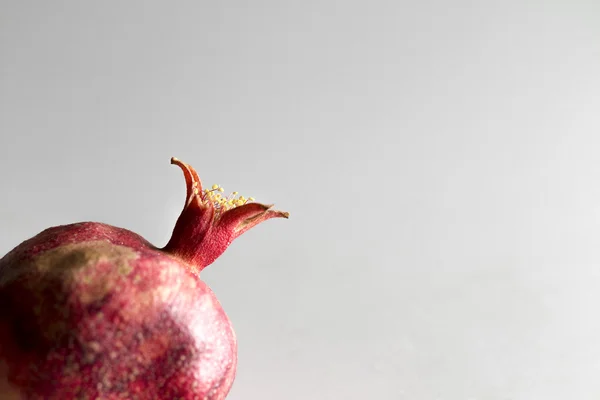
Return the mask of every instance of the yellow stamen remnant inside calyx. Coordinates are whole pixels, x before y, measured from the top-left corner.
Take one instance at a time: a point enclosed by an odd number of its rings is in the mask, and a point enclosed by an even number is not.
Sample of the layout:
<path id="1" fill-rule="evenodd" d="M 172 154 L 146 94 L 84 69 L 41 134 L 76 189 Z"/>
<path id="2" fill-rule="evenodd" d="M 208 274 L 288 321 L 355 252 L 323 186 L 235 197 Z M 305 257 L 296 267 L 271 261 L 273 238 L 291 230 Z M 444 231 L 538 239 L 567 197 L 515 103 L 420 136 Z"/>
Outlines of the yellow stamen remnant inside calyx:
<path id="1" fill-rule="evenodd" d="M 214 206 L 216 210 L 221 211 L 226 211 L 233 208 L 246 204 L 246 203 L 254 201 L 254 198 L 250 197 L 246 198 L 240 194 L 238 197 L 238 192 L 232 192 L 229 196 L 225 197 L 221 194 L 225 191 L 219 184 L 215 184 L 209 189 L 204 189 L 203 200 L 207 202 L 211 202 Z"/>

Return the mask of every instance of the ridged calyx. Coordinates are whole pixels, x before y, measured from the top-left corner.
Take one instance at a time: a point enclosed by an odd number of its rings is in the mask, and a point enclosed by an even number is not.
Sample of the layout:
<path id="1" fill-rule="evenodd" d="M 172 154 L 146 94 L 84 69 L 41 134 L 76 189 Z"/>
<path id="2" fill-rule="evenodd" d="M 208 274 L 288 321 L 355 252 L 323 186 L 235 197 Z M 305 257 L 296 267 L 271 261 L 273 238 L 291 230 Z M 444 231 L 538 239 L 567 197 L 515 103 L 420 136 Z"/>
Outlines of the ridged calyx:
<path id="1" fill-rule="evenodd" d="M 185 178 L 187 190 L 186 201 L 182 212 L 175 226 L 171 239 L 163 250 L 179 257 L 195 268 L 194 272 L 198 273 L 220 256 L 232 242 L 236 238 L 253 227 L 266 220 L 279 217 L 288 218 L 289 213 L 280 211 L 272 210 L 272 205 L 267 205 L 255 202 L 252 197 L 246 198 L 233 191 L 228 197 L 223 196 L 224 189 L 218 185 L 213 185 L 211 189 L 204 189 L 196 171 L 189 165 L 173 157 L 170 162 L 180 167 L 183 171 Z"/>

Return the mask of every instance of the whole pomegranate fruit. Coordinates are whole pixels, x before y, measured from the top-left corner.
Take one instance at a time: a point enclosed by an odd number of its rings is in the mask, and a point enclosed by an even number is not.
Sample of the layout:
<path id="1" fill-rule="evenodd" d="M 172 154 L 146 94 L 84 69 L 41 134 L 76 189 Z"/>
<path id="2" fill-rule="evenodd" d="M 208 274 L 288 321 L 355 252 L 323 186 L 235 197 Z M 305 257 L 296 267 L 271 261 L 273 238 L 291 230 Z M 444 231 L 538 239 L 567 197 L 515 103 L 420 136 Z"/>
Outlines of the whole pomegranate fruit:
<path id="1" fill-rule="evenodd" d="M 237 360 L 237 341 L 230 322 L 212 291 L 199 277 L 199 273 L 222 253 L 234 239 L 258 224 L 273 217 L 288 217 L 287 213 L 271 210 L 271 206 L 257 203 L 236 194 L 224 198 L 221 186 L 203 189 L 197 172 L 190 166 L 174 158 L 170 161 L 183 170 L 187 187 L 186 202 L 169 242 L 164 248 L 158 248 L 131 231 L 100 223 L 86 222 L 49 228 L 21 244 L 0 259 L 0 399 L 193 399 L 218 400 L 226 398 L 234 379 Z"/>

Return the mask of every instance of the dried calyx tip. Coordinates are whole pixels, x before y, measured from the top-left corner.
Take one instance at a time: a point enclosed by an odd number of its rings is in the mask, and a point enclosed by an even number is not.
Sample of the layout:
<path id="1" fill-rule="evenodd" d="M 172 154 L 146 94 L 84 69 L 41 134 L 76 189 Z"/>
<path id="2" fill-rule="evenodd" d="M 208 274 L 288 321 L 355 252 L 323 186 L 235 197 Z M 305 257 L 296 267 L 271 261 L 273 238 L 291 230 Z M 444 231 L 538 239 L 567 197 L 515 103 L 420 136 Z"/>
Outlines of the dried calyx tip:
<path id="1" fill-rule="evenodd" d="M 194 271 L 199 272 L 214 261 L 229 245 L 234 239 L 255 226 L 271 218 L 289 218 L 289 213 L 271 209 L 274 205 L 258 203 L 251 197 L 246 198 L 234 191 L 229 196 L 223 196 L 224 189 L 218 183 L 205 190 L 194 168 L 172 156 L 171 163 L 180 167 L 183 171 L 187 187 L 187 200 L 181 215 L 178 219 L 171 238 L 163 250 L 178 255 L 194 266 Z"/>
<path id="2" fill-rule="evenodd" d="M 279 213 L 281 217 L 288 219 L 289 217 L 289 212 L 284 212 L 280 211 Z"/>
<path id="3" fill-rule="evenodd" d="M 223 196 L 224 188 L 217 184 L 213 184 L 210 189 L 202 189 L 201 183 L 195 172 L 192 168 L 175 157 L 171 157 L 171 164 L 175 164 L 192 173 L 192 182 L 191 189 L 193 194 L 200 197 L 201 201 L 204 203 L 211 203 L 217 212 L 221 213 L 255 201 L 254 197 L 245 197 L 236 191 L 231 192 L 231 194 L 227 196 Z M 277 211 L 278 216 L 285 218 L 289 218 L 289 213 Z M 267 205 L 267 209 L 271 208 L 274 205 Z"/>

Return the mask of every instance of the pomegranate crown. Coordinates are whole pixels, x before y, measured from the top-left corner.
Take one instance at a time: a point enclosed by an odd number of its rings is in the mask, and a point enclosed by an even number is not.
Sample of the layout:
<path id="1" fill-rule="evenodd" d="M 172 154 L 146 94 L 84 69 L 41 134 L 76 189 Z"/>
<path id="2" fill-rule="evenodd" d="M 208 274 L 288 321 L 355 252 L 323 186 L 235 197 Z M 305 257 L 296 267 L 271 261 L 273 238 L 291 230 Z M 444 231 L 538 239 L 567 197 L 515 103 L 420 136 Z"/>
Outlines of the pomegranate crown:
<path id="1" fill-rule="evenodd" d="M 192 266 L 193 271 L 198 273 L 221 255 L 234 239 L 258 224 L 270 218 L 288 218 L 290 213 L 272 210 L 272 205 L 257 203 L 253 197 L 246 198 L 234 191 L 228 196 L 223 196 L 224 189 L 219 185 L 215 184 L 210 189 L 202 187 L 202 183 L 193 167 L 172 156 L 171 163 L 181 167 L 185 177 L 187 192 L 186 200 L 183 210 L 176 223 L 171 239 L 163 250 L 173 254 L 183 259 Z"/>

